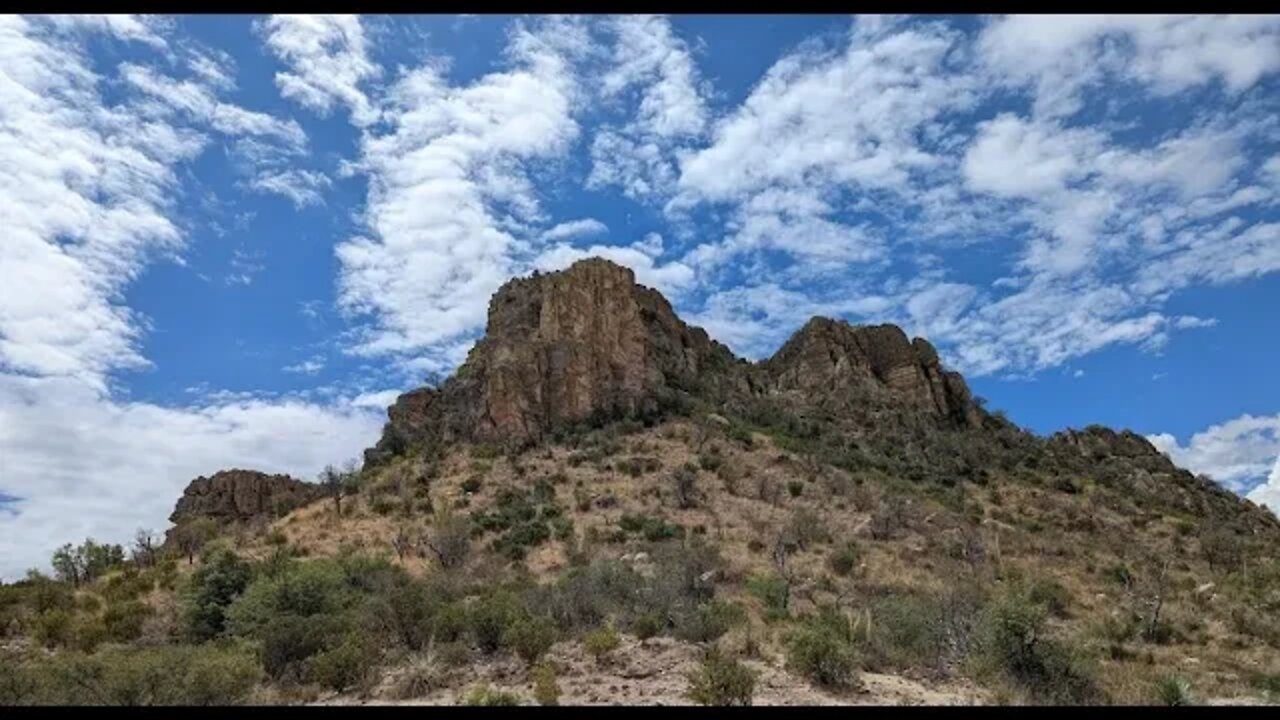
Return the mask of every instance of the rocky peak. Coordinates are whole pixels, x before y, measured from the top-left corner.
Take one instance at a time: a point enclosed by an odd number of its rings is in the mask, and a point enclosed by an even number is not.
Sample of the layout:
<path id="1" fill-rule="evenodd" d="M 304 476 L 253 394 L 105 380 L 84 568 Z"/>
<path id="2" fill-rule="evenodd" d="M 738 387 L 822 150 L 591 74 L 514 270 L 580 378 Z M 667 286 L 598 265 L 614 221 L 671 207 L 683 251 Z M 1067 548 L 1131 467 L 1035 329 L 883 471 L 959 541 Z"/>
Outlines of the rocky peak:
<path id="1" fill-rule="evenodd" d="M 247 520 L 262 516 L 277 517 L 320 496 L 321 490 L 317 485 L 306 483 L 282 474 L 272 475 L 253 470 L 231 469 L 217 472 L 208 477 L 200 476 L 190 482 L 179 499 L 169 521 L 176 523 L 194 517 L 210 517 L 220 522 L 231 522 Z"/>
<path id="2" fill-rule="evenodd" d="M 654 416 L 692 396 L 716 402 L 782 392 L 813 402 L 825 402 L 833 396 L 862 399 L 871 394 L 912 408 L 951 425 L 978 425 L 979 414 L 960 375 L 943 370 L 932 346 L 922 339 L 911 340 L 895 325 L 859 327 L 824 318 L 814 318 L 770 360 L 755 366 L 739 359 L 700 329 L 683 323 L 660 292 L 637 284 L 632 270 L 594 257 L 576 263 L 564 270 L 515 279 L 504 284 L 490 300 L 486 330 L 456 374 L 436 389 L 424 388 L 401 395 L 390 409 L 382 440 L 366 454 L 366 463 L 379 464 L 411 447 L 436 447 L 459 440 L 510 443 L 532 442 L 555 430 L 594 419 Z"/>
<path id="3" fill-rule="evenodd" d="M 777 390 L 798 392 L 823 405 L 852 399 L 877 398 L 891 403 L 912 405 L 923 412 L 962 426 L 979 426 L 980 414 L 961 374 L 944 370 L 933 346 L 922 338 L 911 339 L 896 325 L 857 326 L 823 317 L 814 317 L 764 364 Z"/>
<path id="4" fill-rule="evenodd" d="M 479 340 L 458 372 L 437 390 L 417 390 L 399 397 L 389 412 L 390 421 L 379 445 L 365 455 L 374 464 L 409 445 L 466 440 L 509 442 L 532 441 L 549 431 L 596 418 L 652 416 L 696 387 L 705 389 L 733 382 L 725 372 L 737 362 L 730 351 L 700 329 L 683 324 L 661 293 L 637 284 L 632 270 L 599 258 L 580 261 L 565 270 L 507 281 L 491 299 L 485 336 Z"/>

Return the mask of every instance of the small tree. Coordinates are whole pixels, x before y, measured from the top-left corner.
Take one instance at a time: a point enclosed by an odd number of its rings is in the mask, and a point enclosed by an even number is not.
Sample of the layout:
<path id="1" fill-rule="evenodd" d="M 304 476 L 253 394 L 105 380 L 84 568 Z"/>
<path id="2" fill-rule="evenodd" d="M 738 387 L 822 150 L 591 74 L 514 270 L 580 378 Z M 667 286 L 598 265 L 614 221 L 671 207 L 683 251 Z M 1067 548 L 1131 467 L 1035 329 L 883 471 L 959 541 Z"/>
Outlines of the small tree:
<path id="1" fill-rule="evenodd" d="M 688 509 L 696 506 L 697 502 L 696 491 L 697 468 L 691 464 L 685 464 L 674 472 L 672 478 L 674 491 L 678 507 L 682 509 Z"/>
<path id="2" fill-rule="evenodd" d="M 217 523 L 210 518 L 202 516 L 189 519 L 179 524 L 172 532 L 171 536 L 179 550 L 188 560 L 189 565 L 193 564 L 195 555 L 200 552 L 204 545 L 217 534 Z"/>
<path id="3" fill-rule="evenodd" d="M 469 519 L 452 513 L 446 508 L 442 508 L 435 513 L 431 528 L 422 534 L 422 546 L 433 553 L 443 569 L 450 569 L 461 565 L 465 560 L 469 551 L 471 526 Z"/>
<path id="4" fill-rule="evenodd" d="M 152 567 L 157 563 L 158 557 L 159 544 L 157 536 L 153 531 L 141 528 L 136 531 L 131 551 L 132 560 L 137 567 L 146 568 Z"/>
<path id="5" fill-rule="evenodd" d="M 416 545 L 415 538 L 406 525 L 400 525 L 397 530 L 391 541 L 392 546 L 396 553 L 399 560 L 403 562 L 404 558 L 413 551 Z"/>
<path id="6" fill-rule="evenodd" d="M 53 555 L 51 563 L 59 579 L 77 586 L 83 583 L 92 581 L 112 568 L 124 564 L 124 551 L 121 545 L 99 544 L 90 538 L 79 546 L 65 545 L 58 549 Z"/>

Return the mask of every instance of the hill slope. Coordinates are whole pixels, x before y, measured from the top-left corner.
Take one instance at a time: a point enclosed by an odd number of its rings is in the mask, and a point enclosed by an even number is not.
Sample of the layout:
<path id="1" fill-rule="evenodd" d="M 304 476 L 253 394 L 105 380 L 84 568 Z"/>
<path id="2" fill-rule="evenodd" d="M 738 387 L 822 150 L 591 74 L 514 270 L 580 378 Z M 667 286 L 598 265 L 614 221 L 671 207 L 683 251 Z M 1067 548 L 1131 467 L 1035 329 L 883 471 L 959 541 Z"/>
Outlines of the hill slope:
<path id="1" fill-rule="evenodd" d="M 219 535 L 194 562 L 126 563 L 73 589 L 43 578 L 3 589 L 24 681 L 9 688 L 13 702 L 66 702 L 89 675 L 99 696 L 145 702 L 157 696 L 120 694 L 152 663 L 165 662 L 187 700 L 216 691 L 222 700 L 451 703 L 547 700 L 557 685 L 564 703 L 758 702 L 771 704 L 1032 702 L 1037 703 L 1263 702 L 1280 689 L 1280 524 L 1273 514 L 1177 467 L 1139 435 L 1096 427 L 1038 438 L 982 407 L 959 375 L 943 369 L 932 346 L 891 326 L 861 327 L 813 318 L 771 358 L 751 364 L 680 320 L 658 292 L 636 285 L 629 269 L 590 259 L 563 271 L 511 281 L 491 301 L 487 330 L 453 378 L 400 396 L 362 470 L 330 476 L 337 497 L 237 470 L 206 500 L 184 499 L 170 546 L 196 549 L 204 531 Z M 199 681 L 206 666 L 243 681 L 210 689 Z M 124 607 L 146 620 L 121 628 Z M 207 497 L 209 481 L 198 479 L 191 498 Z M 287 491 L 289 503 L 260 500 Z M 60 648 L 45 658 L 33 645 Z"/>

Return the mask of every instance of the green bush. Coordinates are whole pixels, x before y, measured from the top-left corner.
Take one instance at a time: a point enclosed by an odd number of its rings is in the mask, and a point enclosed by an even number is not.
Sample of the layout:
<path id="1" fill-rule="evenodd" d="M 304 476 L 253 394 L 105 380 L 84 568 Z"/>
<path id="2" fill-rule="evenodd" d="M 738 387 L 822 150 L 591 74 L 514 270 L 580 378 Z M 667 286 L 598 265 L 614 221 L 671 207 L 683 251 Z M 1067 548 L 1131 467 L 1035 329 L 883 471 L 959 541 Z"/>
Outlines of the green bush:
<path id="1" fill-rule="evenodd" d="M 987 666 L 995 668 L 1026 689 L 1038 700 L 1054 703 L 1079 704 L 1098 700 L 1101 695 L 1088 660 L 1073 647 L 1047 635 L 1044 625 L 1047 609 L 1042 605 L 1030 601 L 1025 593 L 1014 589 L 992 602 L 985 613 L 980 641 L 980 647 Z"/>
<path id="2" fill-rule="evenodd" d="M 534 693 L 535 700 L 542 706 L 557 706 L 559 702 L 560 692 L 554 667 L 547 663 L 541 663 L 533 669 Z"/>
<path id="3" fill-rule="evenodd" d="M 269 677 L 276 680 L 288 679 L 301 680 L 306 676 L 306 662 L 327 647 L 329 642 L 329 625 L 310 618 L 294 616 L 284 616 L 276 619 L 259 632 L 260 644 L 259 654 L 261 665 Z"/>
<path id="4" fill-rule="evenodd" d="M 860 546 L 852 541 L 848 541 L 838 548 L 832 551 L 828 559 L 828 564 L 832 571 L 841 576 L 848 576 L 857 566 L 862 556 Z"/>
<path id="5" fill-rule="evenodd" d="M 207 553 L 204 562 L 191 574 L 183 599 L 183 615 L 186 634 L 194 642 L 204 642 L 220 635 L 225 627 L 227 609 L 235 598 L 247 587 L 250 577 L 249 564 L 228 548 L 218 547 Z"/>
<path id="6" fill-rule="evenodd" d="M 32 633 L 36 642 L 48 648 L 68 645 L 72 641 L 74 629 L 74 616 L 69 610 L 58 608 L 50 608 L 36 614 L 32 628 Z"/>
<path id="7" fill-rule="evenodd" d="M 342 691 L 364 684 L 377 664 L 377 651 L 371 644 L 357 636 L 351 635 L 332 648 L 322 651 L 310 658 L 308 662 L 308 675 L 310 680 L 335 691 Z"/>
<path id="8" fill-rule="evenodd" d="M 1159 704 L 1167 706 L 1184 706 L 1194 704 L 1189 683 L 1183 678 L 1173 675 L 1163 675 L 1155 682 L 1154 695 Z"/>
<path id="9" fill-rule="evenodd" d="M 556 640 L 557 635 L 555 626 L 550 620 L 539 617 L 527 617 L 516 620 L 507 628 L 504 643 L 527 663 L 532 665 L 547 652 Z"/>
<path id="10" fill-rule="evenodd" d="M 480 683 L 472 688 L 465 697 L 463 703 L 468 706 L 517 706 L 521 704 L 521 698 L 515 693 L 492 689 L 487 683 Z"/>
<path id="11" fill-rule="evenodd" d="M 144 621 L 152 612 L 150 606 L 135 600 L 112 604 L 105 611 L 102 618 L 107 636 L 112 640 L 118 642 L 129 642 L 141 636 Z"/>
<path id="12" fill-rule="evenodd" d="M 676 620 L 675 636 L 680 639 L 692 642 L 709 642 L 718 639 L 734 626 L 747 621 L 745 609 L 736 604 L 719 601 L 713 601 L 698 606 L 691 612 L 684 614 Z"/>
<path id="13" fill-rule="evenodd" d="M 819 618 L 810 618 L 799 625 L 792 634 L 788 643 L 788 664 L 791 669 L 823 687 L 838 689 L 848 687 L 855 681 L 858 662 L 857 652 L 849 638 L 841 633 L 832 632 L 830 625 Z"/>
<path id="14" fill-rule="evenodd" d="M 518 601 L 511 593 L 499 591 L 479 599 L 471 608 L 468 614 L 468 625 L 475 644 L 484 654 L 493 654 L 503 647 L 503 643 L 509 629 L 522 618 L 523 610 Z"/>
<path id="15" fill-rule="evenodd" d="M 687 695 L 691 700 L 701 705 L 728 706 L 751 706 L 756 680 L 756 673 L 736 660 L 725 656 L 713 648 L 705 656 L 698 669 L 690 673 Z"/>
<path id="16" fill-rule="evenodd" d="M 67 705 L 223 705 L 244 703 L 261 678 L 261 672 L 247 648 L 236 645 L 207 644 L 200 646 L 167 646 L 151 648 L 107 648 L 93 655 L 71 652 L 24 664 L 18 681 L 25 684 L 26 698 L 19 701 L 25 703 Z"/>
<path id="17" fill-rule="evenodd" d="M 613 626 L 609 625 L 588 633 L 583 640 L 584 649 L 599 663 L 606 659 L 620 644 L 620 639 Z"/>
<path id="18" fill-rule="evenodd" d="M 649 639 L 661 633 L 666 628 L 666 623 L 662 616 L 655 612 L 645 612 L 634 618 L 630 626 L 631 633 L 641 640 Z"/>
<path id="19" fill-rule="evenodd" d="M 788 583 L 785 579 L 775 574 L 757 574 L 749 578 L 746 583 L 747 590 L 763 604 L 768 619 L 774 620 L 786 617 L 788 613 L 789 595 Z"/>

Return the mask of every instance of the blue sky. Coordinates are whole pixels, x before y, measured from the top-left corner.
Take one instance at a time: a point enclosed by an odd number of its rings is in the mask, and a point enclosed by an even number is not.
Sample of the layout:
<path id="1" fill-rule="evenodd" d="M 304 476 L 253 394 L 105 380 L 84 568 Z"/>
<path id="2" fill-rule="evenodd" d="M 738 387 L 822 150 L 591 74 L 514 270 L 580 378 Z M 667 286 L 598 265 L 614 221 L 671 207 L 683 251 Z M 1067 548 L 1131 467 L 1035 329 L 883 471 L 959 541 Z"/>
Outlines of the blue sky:
<path id="1" fill-rule="evenodd" d="M 1275 308 L 1280 306 L 1280 20 L 1273 16 L 969 17 L 718 16 L 10 17 L 0 19 L 0 200 L 7 217 L 0 259 L 0 577 L 43 564 L 56 544 L 85 537 L 124 542 L 138 526 L 159 529 L 186 481 L 231 466 L 310 475 L 371 445 L 394 394 L 456 367 L 482 328 L 488 296 L 507 278 L 599 253 L 635 268 L 640 281 L 663 290 L 683 316 L 748 358 L 766 357 L 812 314 L 898 324 L 929 339 L 990 403 L 1039 434 L 1098 422 L 1143 433 L 1178 462 L 1264 504 L 1280 505 L 1280 383 L 1275 382 Z"/>

